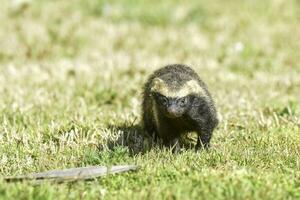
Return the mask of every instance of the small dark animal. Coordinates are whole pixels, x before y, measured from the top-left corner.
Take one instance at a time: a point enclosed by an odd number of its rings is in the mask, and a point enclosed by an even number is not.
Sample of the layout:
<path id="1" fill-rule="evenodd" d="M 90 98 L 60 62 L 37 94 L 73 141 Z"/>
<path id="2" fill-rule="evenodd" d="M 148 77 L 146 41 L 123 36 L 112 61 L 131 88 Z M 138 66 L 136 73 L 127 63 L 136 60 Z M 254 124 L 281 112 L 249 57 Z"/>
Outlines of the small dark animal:
<path id="1" fill-rule="evenodd" d="M 195 131 L 198 135 L 196 147 L 196 150 L 209 147 L 212 134 L 218 124 L 217 113 L 211 96 L 205 84 L 196 73 L 194 70 L 187 66 L 179 64 L 175 64 L 166 66 L 154 72 L 149 78 L 144 87 L 142 111 L 143 123 L 146 132 L 156 139 L 160 138 L 165 146 L 174 146 L 175 151 L 178 151 L 179 146 L 178 139 L 182 134 Z"/>

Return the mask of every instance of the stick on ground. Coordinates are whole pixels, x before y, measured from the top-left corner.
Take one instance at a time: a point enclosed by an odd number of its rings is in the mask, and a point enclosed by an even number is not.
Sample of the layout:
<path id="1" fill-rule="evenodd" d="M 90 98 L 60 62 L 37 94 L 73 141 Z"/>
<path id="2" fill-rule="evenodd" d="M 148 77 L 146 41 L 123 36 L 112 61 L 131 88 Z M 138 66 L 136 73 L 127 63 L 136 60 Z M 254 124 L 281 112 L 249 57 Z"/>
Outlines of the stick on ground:
<path id="1" fill-rule="evenodd" d="M 110 167 L 100 166 L 92 166 L 88 167 L 74 168 L 58 170 L 52 170 L 44 172 L 18 176 L 12 177 L 6 177 L 3 179 L 9 182 L 19 181 L 30 180 L 51 180 L 59 182 L 66 182 L 80 180 L 90 180 L 98 177 L 103 176 L 110 174 L 122 173 L 123 172 L 130 171 L 134 171 L 138 169 L 138 167 L 134 165 L 124 165 L 120 166 L 114 166 Z"/>

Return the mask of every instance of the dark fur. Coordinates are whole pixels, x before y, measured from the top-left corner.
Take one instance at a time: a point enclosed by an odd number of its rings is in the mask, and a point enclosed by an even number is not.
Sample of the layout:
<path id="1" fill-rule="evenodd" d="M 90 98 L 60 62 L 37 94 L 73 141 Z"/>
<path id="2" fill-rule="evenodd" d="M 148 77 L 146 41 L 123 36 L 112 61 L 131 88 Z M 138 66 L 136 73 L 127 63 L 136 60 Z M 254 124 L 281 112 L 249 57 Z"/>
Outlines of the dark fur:
<path id="1" fill-rule="evenodd" d="M 177 144 L 178 139 L 182 134 L 193 131 L 197 132 L 198 136 L 196 149 L 203 147 L 209 147 L 213 131 L 218 124 L 217 115 L 213 100 L 204 83 L 196 73 L 194 70 L 187 66 L 178 64 L 166 66 L 154 72 L 149 78 L 144 87 L 143 96 L 142 114 L 144 127 L 147 133 L 156 138 L 160 138 L 166 146 Z M 190 80 L 196 80 L 206 93 L 206 99 L 196 94 L 189 94 L 187 98 L 186 106 L 184 109 L 184 113 L 179 118 L 169 118 L 166 114 L 164 106 L 159 99 L 159 95 L 151 91 L 152 83 L 153 79 L 157 77 L 165 81 L 169 88 L 178 89 L 185 83 Z M 157 110 L 159 114 L 159 118 L 158 118 L 160 126 L 157 128 L 154 117 L 153 105 L 157 105 Z M 174 102 L 174 98 L 169 100 Z"/>

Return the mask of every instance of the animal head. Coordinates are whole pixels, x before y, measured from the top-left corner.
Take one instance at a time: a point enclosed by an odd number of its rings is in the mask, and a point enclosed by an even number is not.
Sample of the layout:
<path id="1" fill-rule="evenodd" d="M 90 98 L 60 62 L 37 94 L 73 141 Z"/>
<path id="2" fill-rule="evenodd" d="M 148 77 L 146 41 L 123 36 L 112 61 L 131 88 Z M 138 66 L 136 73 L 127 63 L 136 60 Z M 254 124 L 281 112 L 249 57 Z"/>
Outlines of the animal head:
<path id="1" fill-rule="evenodd" d="M 155 78 L 152 83 L 151 92 L 156 104 L 160 108 L 159 110 L 166 116 L 170 118 L 176 118 L 180 117 L 186 113 L 192 105 L 195 95 L 201 96 L 205 95 L 205 93 L 199 84 L 196 80 L 189 80 L 184 83 L 180 85 L 176 82 L 170 84 L 159 78 Z"/>

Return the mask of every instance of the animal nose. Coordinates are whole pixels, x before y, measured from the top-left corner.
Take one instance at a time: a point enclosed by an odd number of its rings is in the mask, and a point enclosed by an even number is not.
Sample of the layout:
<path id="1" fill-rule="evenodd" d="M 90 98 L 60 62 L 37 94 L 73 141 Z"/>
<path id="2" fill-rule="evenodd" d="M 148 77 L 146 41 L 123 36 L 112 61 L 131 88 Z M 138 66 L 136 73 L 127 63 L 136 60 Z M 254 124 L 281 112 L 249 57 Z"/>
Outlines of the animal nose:
<path id="1" fill-rule="evenodd" d="M 178 117 L 179 115 L 179 113 L 176 107 L 174 106 L 170 106 L 168 109 L 168 113 L 170 116 L 171 117 Z"/>

